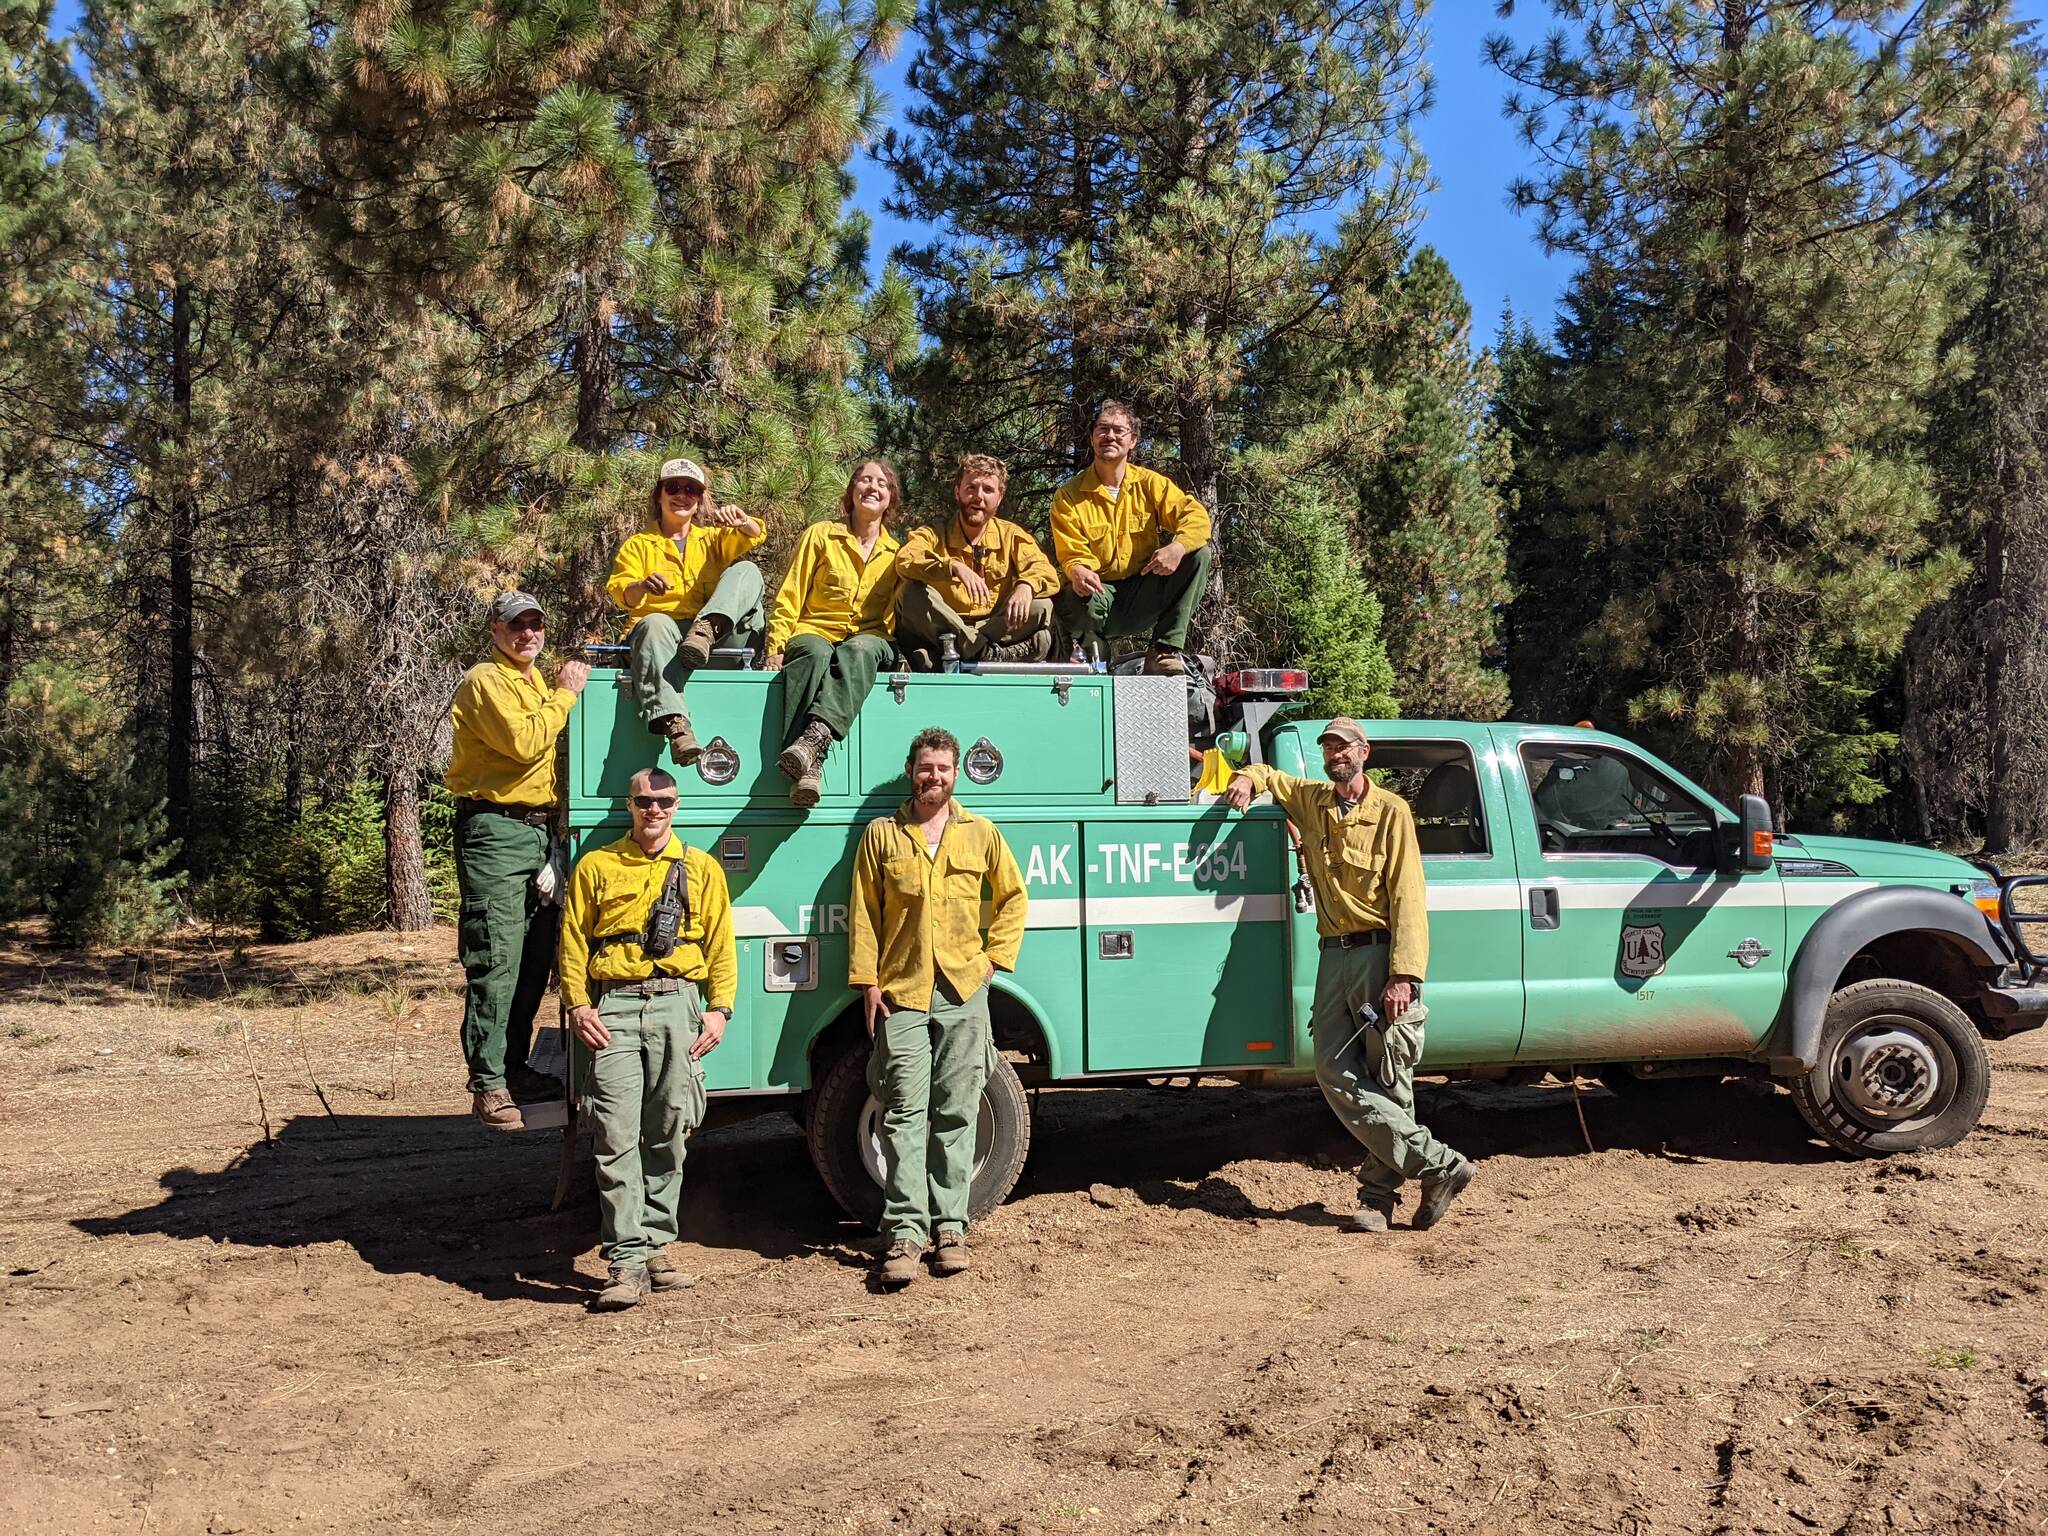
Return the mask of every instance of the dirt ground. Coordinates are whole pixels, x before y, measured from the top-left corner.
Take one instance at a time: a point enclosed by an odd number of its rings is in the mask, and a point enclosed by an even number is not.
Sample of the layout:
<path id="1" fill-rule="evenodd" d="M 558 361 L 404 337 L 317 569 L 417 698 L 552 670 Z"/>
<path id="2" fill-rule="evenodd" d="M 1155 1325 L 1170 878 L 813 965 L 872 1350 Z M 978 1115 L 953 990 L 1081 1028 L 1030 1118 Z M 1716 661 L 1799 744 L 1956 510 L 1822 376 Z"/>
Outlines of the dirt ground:
<path id="1" fill-rule="evenodd" d="M 786 1115 L 710 1129 L 690 1146 L 682 1254 L 696 1287 L 611 1318 L 585 1312 L 600 1273 L 588 1173 L 561 1214 L 549 1214 L 559 1137 L 493 1137 L 463 1117 L 452 936 L 446 931 L 241 951 L 197 941 L 150 960 L 62 961 L 17 932 L 0 949 L 0 1529 L 10 1532 L 380 1530 L 994 1533 L 1209 1529 L 1239 1532 L 2043 1532 L 2048 1517 L 2048 1036 L 1993 1045 L 1996 1076 L 1982 1128 L 1954 1150 L 1875 1163 L 1838 1159 L 1809 1137 L 1783 1092 L 1735 1082 L 1582 1093 L 1589 1154 L 1569 1088 L 1424 1087 L 1429 1122 L 1480 1161 L 1480 1176 L 1440 1228 L 1368 1238 L 1341 1231 L 1323 1209 L 1351 1206 L 1353 1151 L 1313 1090 L 1081 1088 L 1041 1094 L 1033 1160 L 1013 1201 L 977 1228 L 974 1271 L 884 1296 L 868 1290 L 864 1241 L 829 1204 Z"/>

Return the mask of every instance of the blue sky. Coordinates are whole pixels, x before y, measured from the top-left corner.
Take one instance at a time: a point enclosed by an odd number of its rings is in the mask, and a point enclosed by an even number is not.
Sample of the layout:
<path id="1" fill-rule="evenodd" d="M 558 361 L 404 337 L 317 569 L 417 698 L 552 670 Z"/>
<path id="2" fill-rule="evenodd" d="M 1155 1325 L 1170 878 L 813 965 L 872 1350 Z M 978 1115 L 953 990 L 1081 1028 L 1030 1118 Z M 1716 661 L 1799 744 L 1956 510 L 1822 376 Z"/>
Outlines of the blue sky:
<path id="1" fill-rule="evenodd" d="M 1500 111 L 1508 83 L 1483 60 L 1483 38 L 1501 30 L 1523 43 L 1538 41 L 1551 27 L 1549 8 L 1538 0 L 1521 0 L 1512 19 L 1497 20 L 1493 0 L 1436 0 L 1431 17 L 1430 63 L 1436 80 L 1436 100 L 1418 131 L 1436 186 L 1426 202 L 1421 236 L 1444 256 L 1463 286 L 1472 309 L 1476 342 L 1490 343 L 1504 302 L 1545 330 L 1572 269 L 1567 259 L 1546 257 L 1535 240 L 1531 221 L 1508 206 L 1507 184 L 1528 168 L 1527 152 Z M 927 239 L 929 230 L 891 218 L 880 208 L 892 180 L 885 168 L 864 154 L 856 161 L 854 204 L 875 220 L 871 270 L 896 243 Z M 879 75 L 893 115 L 907 95 L 902 78 L 917 44 L 908 36 Z M 52 30 L 63 32 L 75 24 L 79 0 L 57 0 Z M 2037 22 L 2048 19 L 2048 0 L 2020 0 L 2016 12 Z"/>

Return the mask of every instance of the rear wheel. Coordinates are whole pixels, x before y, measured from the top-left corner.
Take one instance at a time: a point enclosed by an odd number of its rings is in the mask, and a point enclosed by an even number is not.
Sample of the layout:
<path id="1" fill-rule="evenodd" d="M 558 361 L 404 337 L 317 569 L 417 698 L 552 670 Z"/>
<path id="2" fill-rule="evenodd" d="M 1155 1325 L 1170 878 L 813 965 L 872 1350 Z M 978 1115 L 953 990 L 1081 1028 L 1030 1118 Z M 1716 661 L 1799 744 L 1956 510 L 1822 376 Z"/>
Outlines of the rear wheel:
<path id="1" fill-rule="evenodd" d="M 1988 1097 L 1990 1069 L 1983 1042 L 1970 1018 L 1953 1002 L 1927 987 L 1890 979 L 1873 979 L 1842 988 L 1829 1002 L 1816 1066 L 1788 1083 L 1802 1116 L 1830 1145 L 1856 1156 L 1880 1156 L 1952 1145 L 1975 1127 Z"/>
<path id="2" fill-rule="evenodd" d="M 882 1210 L 883 1151 L 880 1135 L 880 1106 L 869 1090 L 865 1075 L 871 1044 L 864 1038 L 845 1041 L 819 1064 L 805 1125 L 807 1144 L 812 1160 L 832 1196 L 853 1219 L 869 1226 L 878 1224 Z M 969 1210 L 970 1219 L 980 1219 L 1006 1199 L 1021 1175 L 1031 1140 L 1030 1104 L 1012 1065 L 1000 1057 L 984 1089 L 977 1127 L 975 1163 Z"/>

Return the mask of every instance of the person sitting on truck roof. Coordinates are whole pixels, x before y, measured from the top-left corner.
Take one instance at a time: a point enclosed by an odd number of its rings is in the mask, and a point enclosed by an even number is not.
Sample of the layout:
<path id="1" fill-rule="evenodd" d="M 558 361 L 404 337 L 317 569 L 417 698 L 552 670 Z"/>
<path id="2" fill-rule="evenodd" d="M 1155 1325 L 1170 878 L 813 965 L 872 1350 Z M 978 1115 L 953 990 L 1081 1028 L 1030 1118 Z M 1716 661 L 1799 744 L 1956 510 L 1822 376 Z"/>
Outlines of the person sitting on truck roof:
<path id="1" fill-rule="evenodd" d="M 777 765 L 792 782 L 790 802 L 805 810 L 818 804 L 823 765 L 833 742 L 843 740 L 882 667 L 893 659 L 894 608 L 899 586 L 898 541 L 888 528 L 901 505 L 901 485 L 895 469 L 880 459 L 860 463 L 841 497 L 838 520 L 813 524 L 804 530 L 775 599 L 768 627 L 766 668 L 783 672 L 784 743 Z"/>
<path id="2" fill-rule="evenodd" d="M 960 661 L 1044 661 L 1050 653 L 1053 597 L 1060 585 L 1058 573 L 1027 529 L 996 515 L 1006 493 L 1007 471 L 1001 460 L 981 453 L 961 457 L 954 489 L 957 512 L 943 528 L 921 527 L 907 535 L 897 561 L 903 584 L 895 620 L 898 643 L 916 671 L 938 670 L 946 636 L 951 635 Z"/>
<path id="3" fill-rule="evenodd" d="M 848 983 L 862 992 L 867 1027 L 874 1044 L 868 1070 L 869 1087 L 880 1102 L 886 1173 L 881 1229 L 885 1247 L 876 1275 L 881 1284 L 897 1288 L 914 1280 L 928 1240 L 936 1235 L 932 1267 L 939 1276 L 957 1275 L 969 1267 L 966 1238 L 980 1104 L 994 1055 L 988 991 L 996 969 L 1014 970 L 1025 930 L 1027 899 L 1022 873 L 999 828 L 952 799 L 961 755 L 958 738 L 938 727 L 915 735 L 905 761 L 913 793 L 895 812 L 868 824 L 855 855 L 851 890 Z M 984 885 L 991 911 L 983 938 Z"/>
<path id="4" fill-rule="evenodd" d="M 1058 617 L 1069 638 L 1084 647 L 1103 639 L 1137 635 L 1150 640 L 1144 671 L 1162 675 L 1183 675 L 1188 629 L 1209 580 L 1211 519 L 1203 504 L 1164 475 L 1129 462 L 1142 425 L 1131 407 L 1119 401 L 1106 399 L 1098 409 L 1091 434 L 1094 462 L 1059 488 L 1052 504 L 1051 525 L 1055 556 L 1067 584 L 1057 603 Z"/>
<path id="5" fill-rule="evenodd" d="M 611 599 L 628 613 L 629 674 L 640 719 L 654 735 L 667 738 L 675 763 L 688 767 L 702 754 L 685 709 L 684 689 L 691 671 L 708 665 L 713 648 L 726 644 L 750 646 L 765 626 L 763 573 L 746 555 L 766 540 L 766 526 L 737 506 L 716 506 L 705 469 L 689 458 L 673 458 L 664 463 L 647 499 L 646 528 L 628 538 L 617 553 L 607 587 Z"/>
<path id="6" fill-rule="evenodd" d="M 689 1285 L 665 1251 L 679 1233 L 679 1203 L 686 1138 L 703 1120 L 707 1100 L 700 1061 L 721 1041 L 735 1001 L 738 971 L 728 883 L 719 861 L 677 839 L 670 828 L 679 796 L 675 778 L 660 767 L 637 772 L 628 785 L 632 832 L 581 857 L 570 879 L 558 958 L 560 989 L 576 1044 L 575 1092 L 594 1128 L 602 1255 L 610 1280 L 591 1305 L 602 1312 L 634 1306 L 649 1292 Z"/>
<path id="7" fill-rule="evenodd" d="M 1350 1225 L 1363 1232 L 1386 1232 L 1403 1182 L 1419 1178 L 1422 1193 L 1412 1226 L 1431 1227 L 1474 1175 L 1470 1161 L 1435 1137 L 1413 1117 L 1413 1070 L 1421 1055 L 1426 1010 L 1419 997 L 1428 961 L 1429 934 L 1424 874 L 1412 815 L 1406 802 L 1364 776 L 1371 746 L 1356 720 L 1340 717 L 1328 723 L 1319 738 L 1329 782 L 1299 778 L 1261 764 L 1248 764 L 1233 777 L 1223 798 L 1241 812 L 1256 793 L 1270 793 L 1296 826 L 1316 900 L 1321 949 L 1311 1016 L 1317 1079 L 1329 1105 L 1369 1154 L 1360 1173 L 1360 1206 Z"/>
<path id="8" fill-rule="evenodd" d="M 562 1084 L 527 1066 L 533 1024 L 546 984 L 554 943 L 555 909 L 544 900 L 535 879 L 548 864 L 556 794 L 556 741 L 588 679 L 587 663 L 565 660 L 552 686 L 534 665 L 545 644 L 545 618 L 539 601 L 523 592 L 506 592 L 488 607 L 492 656 L 467 672 L 451 703 L 452 750 L 445 783 L 456 800 L 454 851 L 459 890 L 458 950 L 467 980 L 461 1035 L 475 1118 L 493 1130 L 524 1130 L 519 1102 L 553 1098 Z"/>

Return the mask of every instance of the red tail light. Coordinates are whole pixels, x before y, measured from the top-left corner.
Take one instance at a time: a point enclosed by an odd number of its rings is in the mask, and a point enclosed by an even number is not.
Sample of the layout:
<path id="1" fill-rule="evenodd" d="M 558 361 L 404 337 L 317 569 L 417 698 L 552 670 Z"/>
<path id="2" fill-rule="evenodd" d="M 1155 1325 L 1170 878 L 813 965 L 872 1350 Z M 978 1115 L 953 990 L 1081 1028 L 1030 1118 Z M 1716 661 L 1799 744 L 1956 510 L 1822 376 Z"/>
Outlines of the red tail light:
<path id="1" fill-rule="evenodd" d="M 1243 669 L 1222 673 L 1215 679 L 1220 692 L 1236 696 L 1267 695 L 1294 695 L 1306 692 L 1310 684 L 1309 674 L 1305 670 L 1263 668 L 1259 669 Z"/>

